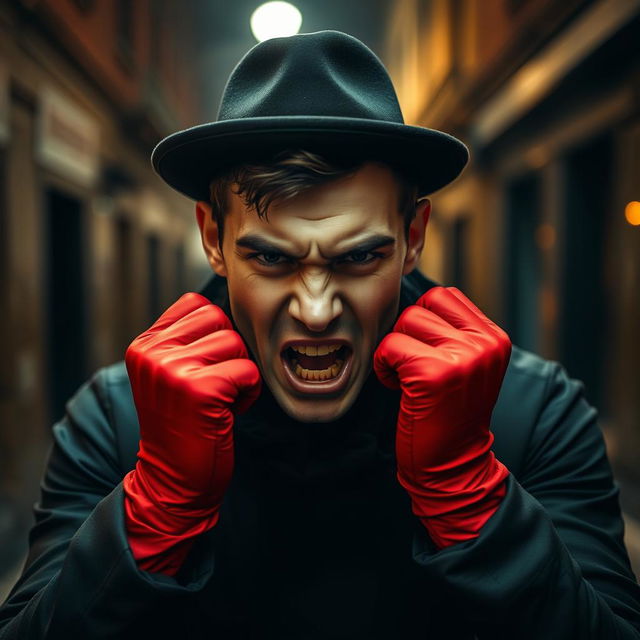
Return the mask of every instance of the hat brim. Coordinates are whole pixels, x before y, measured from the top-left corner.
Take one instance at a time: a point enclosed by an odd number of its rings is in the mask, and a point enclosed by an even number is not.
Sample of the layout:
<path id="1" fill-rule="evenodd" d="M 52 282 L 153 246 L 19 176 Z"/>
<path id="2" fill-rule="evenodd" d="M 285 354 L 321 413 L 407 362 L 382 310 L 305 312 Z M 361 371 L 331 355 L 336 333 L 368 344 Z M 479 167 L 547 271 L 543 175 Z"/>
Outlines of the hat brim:
<path id="1" fill-rule="evenodd" d="M 283 116 L 226 120 L 201 125 L 175 133 L 162 140 L 155 148 L 151 157 L 153 168 L 164 181 L 181 193 L 195 200 L 209 200 L 209 184 L 214 177 L 236 165 L 264 160 L 285 149 L 303 149 L 389 163 L 417 184 L 420 196 L 431 194 L 456 179 L 468 161 L 469 155 L 467 147 L 458 139 L 437 130 L 377 120 L 319 116 Z"/>

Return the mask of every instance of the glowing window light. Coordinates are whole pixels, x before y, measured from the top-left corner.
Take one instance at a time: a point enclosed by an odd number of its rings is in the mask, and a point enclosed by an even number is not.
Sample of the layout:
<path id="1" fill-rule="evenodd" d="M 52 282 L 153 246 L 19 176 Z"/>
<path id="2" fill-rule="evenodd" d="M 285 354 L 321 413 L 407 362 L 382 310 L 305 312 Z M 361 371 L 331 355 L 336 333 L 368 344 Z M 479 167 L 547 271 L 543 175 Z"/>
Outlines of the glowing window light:
<path id="1" fill-rule="evenodd" d="M 302 16 L 299 10 L 290 3 L 282 1 L 272 1 L 261 5 L 253 13 L 250 20 L 251 29 L 254 36 L 259 42 L 272 38 L 277 37 L 291 36 L 299 32 L 302 22 Z"/>
<path id="2" fill-rule="evenodd" d="M 625 217 L 628 223 L 632 225 L 636 226 L 640 225 L 640 201 L 631 201 L 626 205 L 625 210 Z"/>

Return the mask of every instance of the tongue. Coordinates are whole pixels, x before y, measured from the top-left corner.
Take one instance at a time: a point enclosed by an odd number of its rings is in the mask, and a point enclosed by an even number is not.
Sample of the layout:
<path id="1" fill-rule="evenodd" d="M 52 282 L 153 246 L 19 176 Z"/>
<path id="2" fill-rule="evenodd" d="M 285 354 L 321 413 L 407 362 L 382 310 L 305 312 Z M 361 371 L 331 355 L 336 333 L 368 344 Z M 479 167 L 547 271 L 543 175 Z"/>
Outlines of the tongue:
<path id="1" fill-rule="evenodd" d="M 306 369 L 311 369 L 320 370 L 329 368 L 336 363 L 336 351 L 329 354 L 321 356 L 309 356 L 296 352 L 294 357 L 300 365 L 302 367 Z"/>

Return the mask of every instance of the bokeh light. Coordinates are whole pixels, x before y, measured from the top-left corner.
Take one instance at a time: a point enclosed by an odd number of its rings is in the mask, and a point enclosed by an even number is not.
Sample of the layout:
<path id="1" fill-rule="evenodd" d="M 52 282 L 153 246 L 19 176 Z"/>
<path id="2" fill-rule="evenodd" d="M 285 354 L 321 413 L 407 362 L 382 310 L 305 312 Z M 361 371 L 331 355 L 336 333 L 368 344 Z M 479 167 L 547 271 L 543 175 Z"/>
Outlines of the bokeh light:
<path id="1" fill-rule="evenodd" d="M 640 201 L 631 201 L 626 205 L 625 210 L 625 217 L 628 223 L 632 225 L 636 226 L 640 225 Z"/>
<path id="2" fill-rule="evenodd" d="M 300 29 L 302 22 L 302 16 L 299 10 L 293 5 L 287 2 L 281 1 L 272 1 L 261 5 L 254 11 L 251 17 L 250 22 L 252 32 L 255 38 L 260 42 L 276 37 L 290 36 L 296 34 Z"/>

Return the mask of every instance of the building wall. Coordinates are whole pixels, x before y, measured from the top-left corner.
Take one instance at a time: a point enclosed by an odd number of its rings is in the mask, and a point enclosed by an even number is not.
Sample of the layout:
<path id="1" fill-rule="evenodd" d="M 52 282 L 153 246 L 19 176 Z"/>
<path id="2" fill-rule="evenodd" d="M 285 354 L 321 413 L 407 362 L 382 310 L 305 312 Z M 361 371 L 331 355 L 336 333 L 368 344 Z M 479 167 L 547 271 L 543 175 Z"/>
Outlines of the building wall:
<path id="1" fill-rule="evenodd" d="M 640 474 L 636 463 L 640 446 L 640 399 L 638 385 L 640 299 L 637 294 L 640 270 L 640 227 L 632 227 L 624 218 L 625 204 L 640 199 L 640 104 L 637 89 L 640 72 L 640 3 L 615 0 L 558 3 L 541 0 L 461 0 L 452 2 L 401 0 L 395 2 L 390 22 L 387 60 L 407 122 L 445 130 L 463 139 L 471 148 L 472 160 L 460 179 L 434 196 L 433 230 L 428 231 L 423 268 L 445 284 L 458 284 L 518 341 L 547 357 L 563 361 L 572 376 L 587 381 L 587 397 L 599 407 L 609 450 L 620 484 L 632 488 L 622 492 L 626 507 L 636 510 Z"/>
<path id="2" fill-rule="evenodd" d="M 173 130 L 193 124 L 200 116 L 192 59 L 187 62 L 190 39 L 175 58 L 181 28 L 188 31 L 189 21 L 167 25 L 166 20 L 175 20 L 173 3 L 129 3 L 134 27 L 128 63 L 116 47 L 115 1 L 59 2 L 0 2 L 0 256 L 0 353 L 0 510 L 16 528 L 27 526 L 47 451 L 52 423 L 62 417 L 61 397 L 70 395 L 95 369 L 121 359 L 127 344 L 183 292 L 198 287 L 207 268 L 205 257 L 198 252 L 193 204 L 166 186 L 151 170 L 148 156 L 154 143 Z M 159 51 L 153 51 L 150 24 L 156 24 L 159 33 L 174 32 Z M 20 559 L 24 550 L 9 548 L 0 553 L 0 573 L 7 559 Z M 164 17 L 150 18 L 151 5 L 165 7 Z M 26 545 L 25 533 L 10 538 Z"/>
<path id="3" fill-rule="evenodd" d="M 197 67 L 194 63 L 196 46 L 194 31 L 196 17 L 193 10 L 181 10 L 179 3 L 166 0 L 128 2 L 121 0 L 44 0 L 36 5 L 36 13 L 46 24 L 62 47 L 124 112 L 132 112 L 149 107 L 156 91 L 166 105 L 166 116 L 184 126 L 198 123 L 202 106 L 198 101 L 196 87 Z M 25 9 L 32 6 L 32 2 L 20 0 Z"/>

